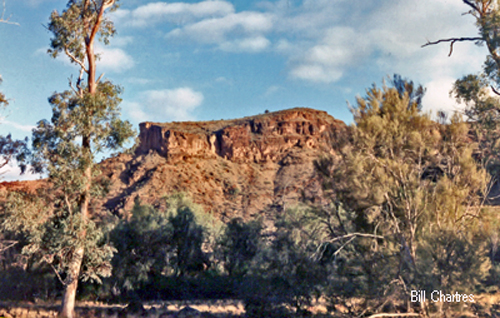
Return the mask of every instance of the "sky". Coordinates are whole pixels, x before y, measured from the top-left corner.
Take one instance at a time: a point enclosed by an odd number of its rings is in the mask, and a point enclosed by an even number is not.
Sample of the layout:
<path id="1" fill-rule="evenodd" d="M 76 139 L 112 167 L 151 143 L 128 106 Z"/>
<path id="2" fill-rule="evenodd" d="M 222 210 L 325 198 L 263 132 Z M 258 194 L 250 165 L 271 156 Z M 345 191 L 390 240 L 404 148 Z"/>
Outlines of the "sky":
<path id="1" fill-rule="evenodd" d="M 351 123 L 352 119 L 348 104 L 355 104 L 356 96 L 364 96 L 367 88 L 397 74 L 423 85 L 427 90 L 423 103 L 424 110 L 435 114 L 438 110 L 453 111 L 460 108 L 449 95 L 453 82 L 464 75 L 480 72 L 487 53 L 486 48 L 469 43 L 456 43 L 452 55 L 448 57 L 449 45 L 443 44 L 421 48 L 426 42 L 449 37 L 478 36 L 473 16 L 462 14 L 469 10 L 460 0 L 424 0 L 412 1 L 390 0 L 238 0 L 172 1 L 120 0 L 120 9 L 108 15 L 118 31 L 109 45 L 99 44 L 97 48 L 101 55 L 96 71 L 122 87 L 122 116 L 135 126 L 144 121 L 160 122 L 229 119 L 296 107 L 308 107 L 326 111 L 335 118 Z M 63 11 L 68 3 L 64 0 L 5 0 L 5 17 L 18 24 L 0 24 L 0 73 L 3 80 L 0 89 L 10 100 L 8 108 L 0 115 L 0 135 L 11 133 L 16 139 L 31 136 L 31 130 L 39 120 L 51 118 L 51 109 L 46 99 L 54 93 L 68 89 L 68 79 L 78 77 L 78 68 L 62 57 L 53 60 L 47 53 L 52 34 L 46 29 L 52 10 Z M 7 180 L 37 178 L 29 175 L 20 177 L 15 167 L 9 167 L 0 178 Z"/>

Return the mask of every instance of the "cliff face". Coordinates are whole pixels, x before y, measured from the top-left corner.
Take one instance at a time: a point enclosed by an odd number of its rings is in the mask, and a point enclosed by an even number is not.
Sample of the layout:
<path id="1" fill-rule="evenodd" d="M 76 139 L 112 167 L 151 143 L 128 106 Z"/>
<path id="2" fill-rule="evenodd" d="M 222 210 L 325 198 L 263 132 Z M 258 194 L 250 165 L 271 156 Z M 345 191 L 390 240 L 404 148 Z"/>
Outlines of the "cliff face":
<path id="1" fill-rule="evenodd" d="M 303 200 L 314 201 L 322 200 L 320 182 L 314 169 L 313 161 L 322 155 L 335 153 L 331 143 L 346 132 L 346 125 L 322 111 L 304 108 L 286 110 L 239 119 L 201 122 L 141 123 L 139 141 L 134 154 L 121 154 L 100 163 L 102 176 L 110 180 L 109 193 L 104 199 L 93 202 L 98 210 L 100 205 L 118 215 L 126 215 L 131 209 L 137 196 L 142 202 L 156 206 L 164 204 L 164 196 L 177 192 L 187 192 L 194 201 L 224 220 L 237 216 L 246 218 L 262 214 L 269 216 Z M 4 188 L 27 186 L 23 184 L 5 184 Z"/>
<path id="2" fill-rule="evenodd" d="M 181 160 L 186 157 L 213 158 L 217 156 L 235 162 L 248 162 L 263 163 L 271 161 L 278 162 L 293 148 L 315 149 L 328 151 L 331 147 L 332 132 L 343 126 L 342 122 L 334 119 L 325 112 L 304 108 L 298 108 L 235 120 L 224 121 L 169 123 L 163 124 L 147 122 L 140 124 L 140 144 L 136 153 L 141 154 L 147 153 L 152 150 L 174 162 Z"/>
<path id="3" fill-rule="evenodd" d="M 345 124 L 322 111 L 304 108 L 297 108 L 288 110 L 231 120 L 199 122 L 145 123 L 140 124 L 139 144 L 134 155 L 122 155 L 104 161 L 101 166 L 106 175 L 111 178 L 111 191 L 105 203 L 105 207 L 119 214 L 128 213 L 137 195 L 145 203 L 161 205 L 163 196 L 176 192 L 186 192 L 207 211 L 211 211 L 224 219 L 236 216 L 247 217 L 271 211 L 281 210 L 302 200 L 320 201 L 321 186 L 314 170 L 313 161 L 323 154 L 334 153 L 331 142 L 346 131 Z"/>

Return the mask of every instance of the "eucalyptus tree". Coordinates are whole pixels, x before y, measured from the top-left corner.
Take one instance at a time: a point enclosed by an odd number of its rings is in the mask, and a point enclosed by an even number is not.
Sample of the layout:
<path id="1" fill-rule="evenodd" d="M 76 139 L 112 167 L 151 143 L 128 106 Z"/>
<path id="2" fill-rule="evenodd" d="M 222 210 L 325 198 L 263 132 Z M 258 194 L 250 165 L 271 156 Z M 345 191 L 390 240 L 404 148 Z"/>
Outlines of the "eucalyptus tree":
<path id="1" fill-rule="evenodd" d="M 476 153 L 476 157 L 488 170 L 492 176 L 491 184 L 498 182 L 498 175 L 500 171 L 500 162 L 497 157 L 500 152 L 500 145 L 498 141 L 500 137 L 500 100 L 498 96 L 500 92 L 500 2 L 496 0 L 461 0 L 468 9 L 467 14 L 475 17 L 478 34 L 474 36 L 460 36 L 436 40 L 427 42 L 423 47 L 443 43 L 449 43 L 450 47 L 449 56 L 453 53 L 454 45 L 458 42 L 473 42 L 477 45 L 486 47 L 488 51 L 482 73 L 478 74 L 467 75 L 457 80 L 451 93 L 459 102 L 465 105 L 464 115 L 468 118 L 474 135 L 481 146 Z"/>
<path id="2" fill-rule="evenodd" d="M 107 18 L 106 13 L 117 8 L 116 0 L 69 0 L 64 12 L 53 11 L 47 29 L 53 34 L 48 52 L 54 58 L 64 55 L 79 68 L 79 75 L 75 82 L 70 80 L 68 91 L 54 93 L 49 99 L 52 110 L 52 120 L 41 120 L 33 131 L 32 152 L 32 165 L 38 171 L 48 172 L 51 187 L 50 200 L 41 203 L 39 198 L 26 199 L 15 195 L 6 208 L 10 216 L 5 224 L 9 227 L 25 229 L 29 244 L 23 249 L 24 253 L 37 258 L 51 265 L 64 286 L 60 316 L 74 318 L 75 299 L 79 279 L 100 281 L 100 277 L 111 275 L 111 259 L 114 249 L 103 241 L 103 232 L 97 223 L 100 208 L 96 203 L 96 196 L 103 193 L 103 188 L 98 181 L 99 170 L 95 162 L 98 153 L 123 147 L 134 133 L 129 122 L 120 120 L 119 95 L 122 89 L 109 81 L 96 76 L 99 57 L 95 50 L 96 39 L 107 45 L 115 32 L 113 23 Z"/>

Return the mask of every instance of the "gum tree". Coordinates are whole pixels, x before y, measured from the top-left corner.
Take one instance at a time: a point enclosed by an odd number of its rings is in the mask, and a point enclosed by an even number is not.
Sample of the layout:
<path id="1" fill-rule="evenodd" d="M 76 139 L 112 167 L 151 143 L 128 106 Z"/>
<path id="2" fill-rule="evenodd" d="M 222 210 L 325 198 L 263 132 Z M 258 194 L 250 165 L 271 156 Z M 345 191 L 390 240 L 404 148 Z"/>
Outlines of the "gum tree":
<path id="1" fill-rule="evenodd" d="M 492 176 L 492 184 L 498 181 L 497 175 L 500 171 L 500 163 L 497 158 L 500 151 L 500 146 L 498 142 L 500 135 L 500 104 L 498 96 L 500 91 L 500 2 L 496 0 L 461 0 L 470 9 L 465 13 L 473 16 L 476 20 L 476 25 L 478 29 L 478 35 L 472 36 L 447 38 L 427 42 L 423 47 L 445 43 L 450 45 L 449 57 L 453 54 L 454 44 L 458 42 L 472 42 L 480 46 L 485 45 L 488 50 L 482 74 L 467 75 L 456 81 L 452 93 L 458 102 L 465 105 L 464 115 L 468 118 L 472 129 L 471 131 L 481 146 L 476 153 L 476 159 L 486 167 Z"/>
<path id="2" fill-rule="evenodd" d="M 129 122 L 119 119 L 120 88 L 109 81 L 96 77 L 98 56 L 95 51 L 95 44 L 97 39 L 106 44 L 115 31 L 112 21 L 106 18 L 106 12 L 118 7 L 115 0 L 70 0 L 62 13 L 55 11 L 51 14 L 48 30 L 53 34 L 48 52 L 53 58 L 64 55 L 79 68 L 79 76 L 75 82 L 69 81 L 70 89 L 63 92 L 56 92 L 49 99 L 53 112 L 51 120 L 41 120 L 33 132 L 32 164 L 37 171 L 47 171 L 52 188 L 49 194 L 50 201 L 36 198 L 28 199 L 14 195 L 6 209 L 11 215 L 5 224 L 11 228 L 19 228 L 27 234 L 29 243 L 22 252 L 51 265 L 64 286 L 60 317 L 73 318 L 78 279 L 100 281 L 100 277 L 111 275 L 111 259 L 114 249 L 104 242 L 103 231 L 99 226 L 99 207 L 94 200 L 105 190 L 99 183 L 99 170 L 95 162 L 96 154 L 122 147 L 134 134 Z"/>
<path id="3" fill-rule="evenodd" d="M 499 203 L 500 149 L 500 60 L 500 2 L 496 0 L 463 0 L 464 5 L 470 10 L 465 13 L 472 15 L 475 19 L 475 24 L 478 30 L 477 36 L 461 37 L 455 37 L 428 42 L 424 46 L 450 43 L 450 56 L 453 52 L 453 45 L 458 42 L 473 42 L 477 45 L 485 45 L 488 51 L 481 74 L 466 75 L 456 81 L 451 93 L 456 100 L 464 106 L 464 114 L 468 119 L 471 135 L 480 144 L 474 154 L 476 161 L 486 168 L 491 176 L 489 187 L 490 191 L 486 194 L 489 201 L 493 203 Z M 499 243 L 498 236 L 499 226 L 491 226 L 489 237 L 492 261 L 496 259 Z M 498 267 L 498 263 L 494 265 Z"/>

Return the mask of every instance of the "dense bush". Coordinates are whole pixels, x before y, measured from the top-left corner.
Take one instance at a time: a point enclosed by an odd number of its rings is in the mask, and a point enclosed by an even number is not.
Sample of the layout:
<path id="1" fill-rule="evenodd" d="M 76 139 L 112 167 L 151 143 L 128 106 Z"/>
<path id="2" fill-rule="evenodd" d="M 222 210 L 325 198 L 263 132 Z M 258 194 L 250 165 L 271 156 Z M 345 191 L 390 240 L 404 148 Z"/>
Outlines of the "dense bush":
<path id="1" fill-rule="evenodd" d="M 199 276 L 211 268 L 211 255 L 213 251 L 214 233 L 220 227 L 219 222 L 209 215 L 206 215 L 200 207 L 192 203 L 185 195 L 177 194 L 165 199 L 166 203 L 166 209 L 158 209 L 142 204 L 137 199 L 132 210 L 130 219 L 121 221 L 110 234 L 111 241 L 118 251 L 113 260 L 113 277 L 106 282 L 107 288 L 113 295 L 128 298 L 140 297 L 149 299 L 168 298 L 186 298 L 188 293 L 203 294 L 202 287 L 192 285 L 203 285 L 203 280 L 210 276 Z M 196 278 L 200 278 L 201 284 L 193 284 Z"/>

